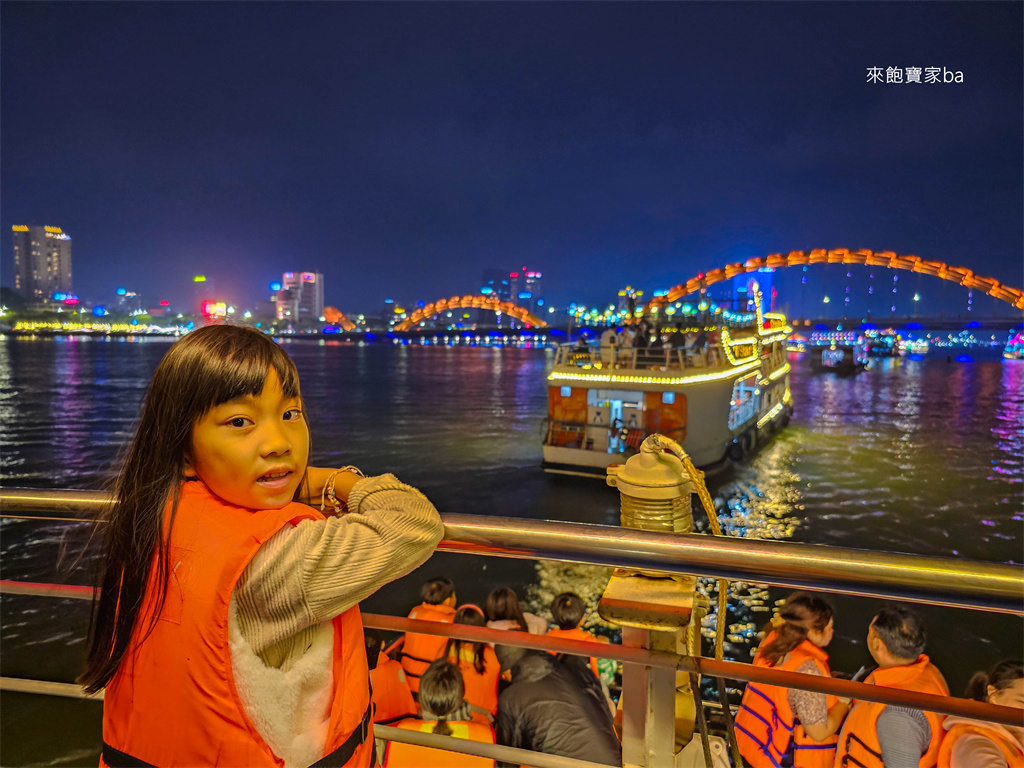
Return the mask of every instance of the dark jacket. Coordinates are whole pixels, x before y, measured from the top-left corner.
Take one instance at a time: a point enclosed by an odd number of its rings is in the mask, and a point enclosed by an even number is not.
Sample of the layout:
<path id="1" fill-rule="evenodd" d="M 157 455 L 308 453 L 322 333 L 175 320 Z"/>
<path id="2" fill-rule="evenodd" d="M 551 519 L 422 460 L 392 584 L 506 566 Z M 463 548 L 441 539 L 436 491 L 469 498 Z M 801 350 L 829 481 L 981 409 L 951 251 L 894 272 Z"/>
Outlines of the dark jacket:
<path id="1" fill-rule="evenodd" d="M 553 656 L 545 652 L 527 650 L 511 668 L 512 682 L 499 696 L 496 729 L 497 743 L 510 746 L 621 767 L 621 747 L 614 730 L 612 716 L 599 682 L 583 658 L 565 655 Z"/>

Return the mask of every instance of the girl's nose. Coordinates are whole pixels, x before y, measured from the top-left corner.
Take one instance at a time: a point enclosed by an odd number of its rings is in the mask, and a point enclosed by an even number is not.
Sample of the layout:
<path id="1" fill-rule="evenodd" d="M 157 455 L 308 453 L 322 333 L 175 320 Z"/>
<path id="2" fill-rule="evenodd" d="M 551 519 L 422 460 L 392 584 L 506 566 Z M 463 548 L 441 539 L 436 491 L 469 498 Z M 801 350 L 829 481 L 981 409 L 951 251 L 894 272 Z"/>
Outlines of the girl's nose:
<path id="1" fill-rule="evenodd" d="M 261 443 L 261 454 L 265 456 L 283 454 L 289 452 L 291 447 L 291 443 L 289 437 L 283 428 L 283 425 L 276 422 L 270 422 L 263 431 Z"/>

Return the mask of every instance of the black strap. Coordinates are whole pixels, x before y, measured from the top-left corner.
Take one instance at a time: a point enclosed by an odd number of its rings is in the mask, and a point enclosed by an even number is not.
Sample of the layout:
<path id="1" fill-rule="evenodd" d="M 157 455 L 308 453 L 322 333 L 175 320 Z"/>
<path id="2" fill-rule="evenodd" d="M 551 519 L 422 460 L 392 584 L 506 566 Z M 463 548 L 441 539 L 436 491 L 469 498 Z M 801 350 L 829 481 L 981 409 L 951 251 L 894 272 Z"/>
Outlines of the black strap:
<path id="1" fill-rule="evenodd" d="M 373 707 L 371 701 L 360 723 L 342 745 L 310 766 L 309 768 L 339 768 L 349 761 L 357 748 L 364 743 L 369 734 Z M 116 749 L 104 742 L 102 749 L 102 760 L 111 768 L 156 768 L 156 767 L 133 756 Z M 370 765 L 374 765 L 376 761 L 376 747 L 374 742 Z"/>

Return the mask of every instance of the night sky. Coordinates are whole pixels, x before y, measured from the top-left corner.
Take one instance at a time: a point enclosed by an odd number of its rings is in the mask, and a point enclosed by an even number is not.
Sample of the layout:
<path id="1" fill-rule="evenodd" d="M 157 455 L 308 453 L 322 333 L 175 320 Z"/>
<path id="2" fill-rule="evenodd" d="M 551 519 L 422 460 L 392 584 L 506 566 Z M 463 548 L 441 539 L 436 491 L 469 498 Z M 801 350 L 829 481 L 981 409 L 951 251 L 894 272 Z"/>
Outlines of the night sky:
<path id="1" fill-rule="evenodd" d="M 889 250 L 969 267 L 1015 286 L 1024 284 L 1022 3 L 170 3 L 4 3 L 0 9 L 1 282 L 13 286 L 11 224 L 58 225 L 72 236 L 76 293 L 95 301 L 109 301 L 117 285 L 184 304 L 197 271 L 212 276 L 225 299 L 250 306 L 285 269 L 324 271 L 327 301 L 347 312 L 375 312 L 387 296 L 407 303 L 478 291 L 484 268 L 541 270 L 549 303 L 608 302 L 627 284 L 666 289 L 703 270 L 766 253 L 841 247 Z M 963 83 L 868 83 L 868 67 L 937 67 L 963 72 Z M 927 291 L 921 311 L 935 311 L 940 291 Z"/>

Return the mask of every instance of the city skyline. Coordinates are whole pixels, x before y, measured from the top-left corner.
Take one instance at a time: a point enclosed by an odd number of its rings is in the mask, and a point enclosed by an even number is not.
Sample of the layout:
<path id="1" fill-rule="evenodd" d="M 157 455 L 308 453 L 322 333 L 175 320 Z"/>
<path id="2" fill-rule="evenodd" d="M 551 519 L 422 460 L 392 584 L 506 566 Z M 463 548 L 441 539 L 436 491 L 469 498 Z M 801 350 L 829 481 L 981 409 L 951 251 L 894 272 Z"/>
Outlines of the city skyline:
<path id="1" fill-rule="evenodd" d="M 770 253 L 827 248 L 886 250 L 959 265 L 1020 287 L 1022 266 L 1021 6 L 1008 4 L 568 4 L 109 5 L 105 4 L 4 4 L 2 13 L 3 225 L 54 222 L 75 238 L 75 291 L 98 298 L 120 285 L 185 304 L 191 275 L 206 272 L 235 304 L 254 304 L 285 269 L 310 269 L 324 274 L 327 306 L 375 313 L 385 297 L 428 300 L 476 290 L 483 270 L 529 267 L 544 274 L 546 299 L 554 305 L 607 302 L 626 284 L 666 289 L 702 271 Z M 931 287 L 921 292 L 924 313 L 968 300 Z M 0 237 L 2 284 L 14 287 L 11 240 Z M 41 93 L 60 110 L 49 120 L 28 108 Z"/>

